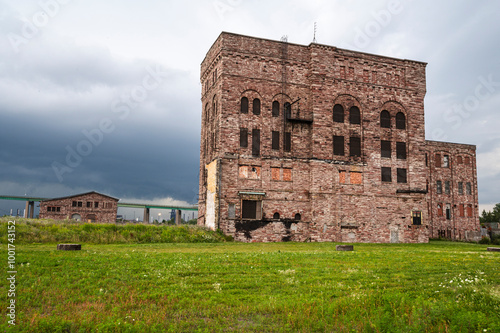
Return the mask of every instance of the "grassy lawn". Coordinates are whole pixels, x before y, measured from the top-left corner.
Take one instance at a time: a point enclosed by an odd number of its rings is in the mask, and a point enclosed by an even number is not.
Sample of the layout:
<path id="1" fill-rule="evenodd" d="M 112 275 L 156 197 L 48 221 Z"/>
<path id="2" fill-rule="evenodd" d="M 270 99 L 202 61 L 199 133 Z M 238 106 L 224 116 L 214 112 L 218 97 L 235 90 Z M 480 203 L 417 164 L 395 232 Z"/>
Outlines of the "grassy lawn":
<path id="1" fill-rule="evenodd" d="M 21 244 L 17 246 L 17 325 L 14 331 L 51 332 L 147 332 L 151 331 L 186 332 L 482 332 L 500 332 L 500 253 L 486 252 L 486 246 L 481 245 L 436 241 L 428 244 L 355 244 L 353 252 L 337 252 L 333 243 L 278 243 L 256 244 L 228 243 L 204 244 L 131 244 L 97 245 L 83 244 L 82 251 L 57 251 L 55 244 Z M 2 318 L 6 318 L 7 284 L 3 282 L 0 298 Z M 1 257 L 7 262 L 6 244 L 1 247 Z M 0 327 L 3 332 L 9 327 L 4 319 Z"/>

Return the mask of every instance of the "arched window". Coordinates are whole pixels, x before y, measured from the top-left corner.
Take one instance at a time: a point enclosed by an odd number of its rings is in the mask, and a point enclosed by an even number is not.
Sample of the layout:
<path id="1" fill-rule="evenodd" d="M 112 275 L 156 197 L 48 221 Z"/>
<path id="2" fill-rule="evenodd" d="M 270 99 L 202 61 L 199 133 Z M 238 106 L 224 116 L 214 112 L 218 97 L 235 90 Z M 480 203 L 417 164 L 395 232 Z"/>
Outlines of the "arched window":
<path id="1" fill-rule="evenodd" d="M 359 124 L 361 123 L 360 112 L 359 108 L 355 106 L 354 106 L 350 108 L 349 115 L 349 119 L 351 124 Z"/>
<path id="2" fill-rule="evenodd" d="M 387 110 L 383 110 L 380 114 L 380 127 L 383 128 L 389 128 L 391 127 L 391 123 L 390 114 Z"/>
<path id="3" fill-rule="evenodd" d="M 248 104 L 249 106 L 248 98 L 246 97 L 242 97 L 241 100 L 241 113 L 247 114 L 248 112 Z"/>
<path id="4" fill-rule="evenodd" d="M 296 221 L 300 221 L 301 219 L 301 214 L 300 213 L 296 213 L 294 218 Z"/>
<path id="5" fill-rule="evenodd" d="M 343 123 L 344 121 L 344 109 L 342 105 L 338 104 L 336 104 L 333 109 L 333 120 L 334 122 Z"/>
<path id="6" fill-rule="evenodd" d="M 404 114 L 405 113 L 400 112 L 399 111 L 396 115 L 396 129 L 406 129 L 406 118 Z"/>
<path id="7" fill-rule="evenodd" d="M 277 212 L 273 214 L 273 219 L 277 220 L 280 219 L 280 214 Z"/>
<path id="8" fill-rule="evenodd" d="M 278 101 L 274 101 L 272 105 L 272 116 L 274 117 L 278 117 L 280 112 L 279 110 L 280 106 L 279 102 Z"/>
<path id="9" fill-rule="evenodd" d="M 291 104 L 288 102 L 287 101 L 284 105 L 284 108 L 286 119 L 290 119 L 291 117 Z"/>
<path id="10" fill-rule="evenodd" d="M 253 100 L 253 114 L 258 115 L 260 115 L 261 110 L 261 106 L 260 99 L 257 98 Z"/>

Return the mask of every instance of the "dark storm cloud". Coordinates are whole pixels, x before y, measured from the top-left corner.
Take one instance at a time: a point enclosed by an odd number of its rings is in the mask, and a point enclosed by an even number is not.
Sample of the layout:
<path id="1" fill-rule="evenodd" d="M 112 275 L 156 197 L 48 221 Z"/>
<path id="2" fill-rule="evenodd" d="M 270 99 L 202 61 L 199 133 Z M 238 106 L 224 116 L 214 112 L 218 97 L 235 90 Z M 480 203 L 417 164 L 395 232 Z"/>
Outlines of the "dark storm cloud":
<path id="1" fill-rule="evenodd" d="M 500 86 L 480 87 L 484 80 L 500 84 L 500 64 L 497 37 L 500 33 L 496 15 L 499 6 L 496 2 L 416 1 L 369 1 L 360 6 L 358 2 L 312 0 L 308 2 L 292 0 L 285 7 L 277 1 L 218 1 L 167 2 L 154 0 L 143 3 L 115 1 L 66 1 L 50 19 L 20 45 L 17 53 L 8 37 L 10 32 L 21 35 L 27 21 L 33 23 L 33 16 L 42 10 L 38 1 L 0 1 L 0 193 L 58 196 L 96 190 L 115 196 L 140 199 L 169 198 L 195 203 L 197 197 L 199 168 L 200 102 L 199 66 L 209 48 L 222 30 L 278 40 L 286 34 L 292 43 L 308 44 L 313 40 L 314 22 L 317 22 L 317 42 L 324 44 L 352 48 L 362 51 L 427 62 L 426 138 L 477 144 L 480 203 L 500 202 L 496 189 L 500 178 L 500 142 L 499 127 Z M 84 134 L 93 133 L 97 144 L 91 143 L 91 151 L 59 178 L 53 168 L 54 164 L 67 165 L 68 148 L 76 152 L 89 137 Z M 153 80 L 143 81 L 153 72 L 161 82 L 152 90 Z M 101 129 L 103 120 L 112 129 L 98 136 L 95 131 Z M 375 29 L 362 44 L 359 32 Z M 487 97 L 477 99 L 477 87 L 488 93 Z"/>

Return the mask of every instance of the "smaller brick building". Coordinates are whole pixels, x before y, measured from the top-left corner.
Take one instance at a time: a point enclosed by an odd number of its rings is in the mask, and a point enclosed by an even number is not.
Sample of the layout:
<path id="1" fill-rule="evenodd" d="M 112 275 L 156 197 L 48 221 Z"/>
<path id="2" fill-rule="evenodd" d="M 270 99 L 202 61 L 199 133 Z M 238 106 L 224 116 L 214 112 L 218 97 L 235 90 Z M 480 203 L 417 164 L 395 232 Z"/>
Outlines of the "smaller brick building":
<path id="1" fill-rule="evenodd" d="M 67 219 L 72 219 L 77 221 L 94 222 L 103 222 L 110 223 L 116 221 L 117 211 L 117 204 L 119 199 L 93 191 L 91 192 L 64 197 L 45 200 L 40 202 L 40 210 L 39 217 L 44 218 L 60 220 Z"/>

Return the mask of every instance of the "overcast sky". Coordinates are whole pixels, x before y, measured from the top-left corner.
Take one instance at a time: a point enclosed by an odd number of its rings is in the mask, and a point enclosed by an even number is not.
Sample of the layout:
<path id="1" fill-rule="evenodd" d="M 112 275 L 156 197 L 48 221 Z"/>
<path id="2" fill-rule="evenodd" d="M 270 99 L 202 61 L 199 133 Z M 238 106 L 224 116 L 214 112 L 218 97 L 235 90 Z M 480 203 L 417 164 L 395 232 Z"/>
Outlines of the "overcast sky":
<path id="1" fill-rule="evenodd" d="M 307 45 L 313 41 L 314 23 L 317 22 L 316 39 L 318 43 L 383 55 L 427 62 L 427 91 L 425 106 L 427 139 L 473 144 L 477 145 L 480 209 L 490 209 L 492 204 L 500 202 L 500 42 L 500 1 L 414 1 L 292 0 L 288 1 L 236 0 L 175 1 L 89 0 L 0 0 L 0 194 L 55 197 L 95 190 L 125 200 L 143 200 L 182 204 L 197 203 L 201 111 L 199 74 L 200 64 L 209 48 L 222 31 L 278 40 L 287 34 L 289 42 Z M 13 202 L 1 202 L 0 215 L 6 214 Z"/>

